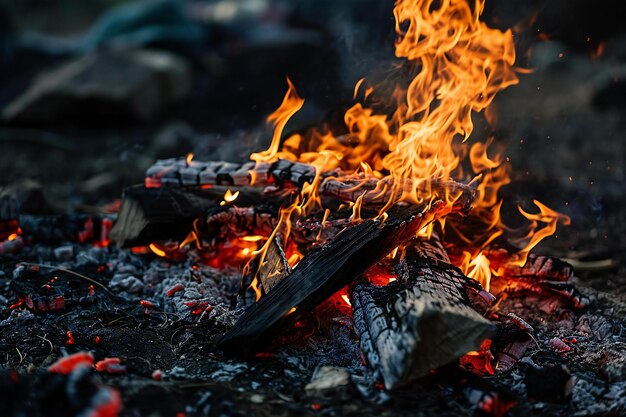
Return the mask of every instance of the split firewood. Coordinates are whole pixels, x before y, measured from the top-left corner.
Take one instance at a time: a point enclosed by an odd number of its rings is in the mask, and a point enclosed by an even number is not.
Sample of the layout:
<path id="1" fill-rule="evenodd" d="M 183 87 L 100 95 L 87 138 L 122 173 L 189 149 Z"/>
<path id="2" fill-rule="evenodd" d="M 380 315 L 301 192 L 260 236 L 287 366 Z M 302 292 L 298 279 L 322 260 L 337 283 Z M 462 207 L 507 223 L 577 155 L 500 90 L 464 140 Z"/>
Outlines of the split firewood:
<path id="1" fill-rule="evenodd" d="M 353 202 L 362 196 L 362 201 L 369 204 L 374 203 L 383 203 L 394 197 L 393 180 L 385 178 L 381 180 L 374 177 L 340 177 L 332 176 L 321 182 L 319 194 L 329 197 L 333 197 L 344 202 Z M 426 181 L 422 184 L 417 184 L 417 194 L 428 197 L 435 196 L 442 198 L 449 196 L 456 199 L 455 204 L 459 210 L 468 211 L 475 198 L 476 190 L 473 186 L 451 181 Z M 413 191 L 414 185 L 411 180 L 405 179 L 400 187 L 402 191 L 409 193 Z"/>
<path id="2" fill-rule="evenodd" d="M 111 238 L 118 246 L 123 247 L 144 245 L 160 239 L 182 239 L 192 230 L 193 222 L 196 218 L 203 216 L 208 209 L 219 205 L 219 200 L 224 191 L 199 192 L 198 190 L 169 188 L 145 188 L 141 186 L 136 186 L 125 189 L 123 199 L 118 218 L 111 232 Z"/>
<path id="3" fill-rule="evenodd" d="M 267 250 L 263 255 L 260 254 L 254 257 L 244 270 L 237 303 L 238 307 L 246 307 L 251 305 L 257 300 L 257 291 L 262 294 L 266 294 L 277 284 L 290 274 L 292 271 L 284 251 L 280 235 L 275 235 L 269 243 Z M 255 278 L 258 280 L 258 288 L 253 288 L 252 285 Z"/>
<path id="4" fill-rule="evenodd" d="M 342 231 L 336 238 L 304 258 L 293 272 L 276 284 L 274 288 L 245 311 L 232 329 L 224 335 L 218 345 L 227 352 L 238 354 L 248 354 L 257 349 L 283 326 L 294 322 L 350 282 L 355 279 L 399 245 L 415 237 L 417 231 L 437 217 L 449 211 L 444 204 L 435 203 L 426 211 L 417 207 L 398 207 L 389 213 L 389 218 L 384 222 L 379 219 L 366 220 Z"/>
<path id="5" fill-rule="evenodd" d="M 395 389 L 426 375 L 433 369 L 453 361 L 469 351 L 476 350 L 484 340 L 493 334 L 496 327 L 473 309 L 467 291 L 481 292 L 478 283 L 466 277 L 456 268 L 448 263 L 447 255 L 436 248 L 439 245 L 425 244 L 427 251 L 420 253 L 409 246 L 403 260 L 398 263 L 396 269 L 398 279 L 383 287 L 367 283 L 357 284 L 353 289 L 351 295 L 355 328 L 361 344 L 361 348 L 369 364 L 381 377 L 387 389 Z M 438 252 L 438 258 L 424 257 L 424 252 Z"/>
<path id="6" fill-rule="evenodd" d="M 223 211 L 233 206 L 219 207 L 221 202 L 228 187 L 222 186 L 215 186 L 207 189 L 167 187 L 153 188 L 146 188 L 142 186 L 136 186 L 125 189 L 118 218 L 111 232 L 111 239 L 121 247 L 145 245 L 155 241 L 168 239 L 181 240 L 193 229 L 193 222 L 197 219 L 204 222 L 203 218 L 209 210 L 214 209 Z M 279 197 L 267 196 L 261 193 L 258 189 L 242 187 L 239 191 L 237 203 L 243 205 L 276 205 Z M 242 216 L 235 216 L 232 220 L 238 220 Z"/>
<path id="7" fill-rule="evenodd" d="M 307 164 L 285 160 L 279 160 L 273 163 L 259 162 L 261 163 L 247 162 L 242 164 L 223 161 L 200 162 L 195 160 L 189 161 L 183 158 L 158 161 L 146 171 L 146 185 L 151 187 L 166 186 L 202 186 L 215 185 L 238 186 L 251 186 L 262 187 L 289 184 L 300 188 L 305 182 L 312 183 L 316 174 L 315 167 Z"/>

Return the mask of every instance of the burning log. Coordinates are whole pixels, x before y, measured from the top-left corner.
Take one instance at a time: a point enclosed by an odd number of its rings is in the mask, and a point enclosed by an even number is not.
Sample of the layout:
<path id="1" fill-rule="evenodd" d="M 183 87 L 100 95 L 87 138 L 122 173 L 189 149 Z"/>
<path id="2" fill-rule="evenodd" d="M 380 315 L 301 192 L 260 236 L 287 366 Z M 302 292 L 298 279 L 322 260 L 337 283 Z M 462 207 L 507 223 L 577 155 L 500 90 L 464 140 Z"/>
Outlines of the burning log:
<path id="1" fill-rule="evenodd" d="M 493 334 L 496 327 L 472 308 L 467 291 L 482 292 L 478 283 L 466 277 L 456 268 L 446 262 L 447 256 L 440 245 L 425 243 L 426 251 L 419 252 L 409 248 L 405 258 L 396 268 L 398 279 L 383 287 L 367 283 L 356 284 L 351 295 L 354 317 L 355 329 L 360 340 L 362 350 L 370 365 L 382 378 L 387 389 L 395 389 L 428 374 L 431 370 L 450 362 L 470 351 L 478 348 L 483 340 Z M 424 257 L 425 252 L 437 252 L 438 257 Z"/>
<path id="2" fill-rule="evenodd" d="M 262 187 L 289 184 L 300 188 L 305 182 L 312 183 L 316 174 L 315 168 L 307 164 L 285 160 L 279 160 L 273 163 L 262 163 L 248 162 L 243 164 L 221 161 L 202 162 L 193 160 L 189 161 L 185 158 L 160 160 L 146 171 L 146 187 L 177 186 L 181 187 L 218 185 L 235 186 L 253 186 Z"/>
<path id="3" fill-rule="evenodd" d="M 261 347 L 261 342 L 266 341 L 281 326 L 294 322 L 368 269 L 396 247 L 406 241 L 412 239 L 423 226 L 445 210 L 445 205 L 436 203 L 431 209 L 424 212 L 422 208 L 414 207 L 395 208 L 385 223 L 379 219 L 366 220 L 343 231 L 334 239 L 316 251 L 305 257 L 294 271 L 282 280 L 267 294 L 246 310 L 231 330 L 225 334 L 219 342 L 219 346 L 228 353 L 247 354 Z"/>
<path id="4" fill-rule="evenodd" d="M 273 163 L 253 162 L 238 164 L 222 161 L 203 162 L 197 161 L 188 161 L 183 158 L 158 161 L 146 171 L 146 187 L 201 187 L 206 188 L 218 185 L 266 187 L 267 192 L 292 187 L 300 188 L 306 183 L 312 183 L 316 175 L 316 168 L 308 164 L 286 160 L 279 160 Z M 363 203 L 386 203 L 393 195 L 393 183 L 389 180 L 381 180 L 371 176 L 347 177 L 339 170 L 320 173 L 320 182 L 319 191 L 320 195 L 347 202 L 354 202 L 363 194 Z M 434 195 L 443 198 L 447 196 L 456 196 L 475 193 L 475 189 L 471 186 L 451 181 L 431 181 L 417 186 L 418 192 L 429 197 Z M 415 185 L 408 179 L 399 187 L 406 192 L 411 192 Z M 470 207 L 460 207 L 460 209 L 467 209 Z M 460 199 L 459 204 L 466 200 Z"/>
<path id="5" fill-rule="evenodd" d="M 58 215 L 21 215 L 19 218 L 19 224 L 24 236 L 46 242 L 60 242 L 67 241 L 83 243 L 95 241 L 100 242 L 107 242 L 109 238 L 109 232 L 113 223 L 112 217 L 104 215 L 66 214 Z"/>
<path id="6" fill-rule="evenodd" d="M 504 292 L 511 294 L 528 292 L 533 293 L 551 293 L 569 302 L 576 308 L 580 309 L 590 305 L 590 299 L 575 288 L 570 282 L 573 275 L 573 267 L 566 262 L 557 258 L 538 255 L 529 254 L 527 261 L 522 267 L 507 265 L 503 262 L 499 272 L 499 276 L 492 280 L 491 289 L 496 293 Z M 498 258 L 506 259 L 507 252 L 503 251 L 495 255 L 495 267 L 499 267 Z"/>

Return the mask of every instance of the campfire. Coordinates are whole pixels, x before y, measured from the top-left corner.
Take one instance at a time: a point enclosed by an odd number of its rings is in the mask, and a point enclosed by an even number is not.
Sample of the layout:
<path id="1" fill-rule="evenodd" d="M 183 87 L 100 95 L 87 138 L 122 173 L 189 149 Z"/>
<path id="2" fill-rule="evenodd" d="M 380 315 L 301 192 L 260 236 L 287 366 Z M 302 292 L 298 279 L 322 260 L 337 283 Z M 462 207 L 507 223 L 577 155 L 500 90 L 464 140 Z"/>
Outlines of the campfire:
<path id="1" fill-rule="evenodd" d="M 281 106 L 266 119 L 275 126 L 269 149 L 250 155 L 251 162 L 195 161 L 192 154 L 176 159 L 158 161 L 146 173 L 145 187 L 128 191 L 112 238 L 127 245 L 142 243 L 150 235 L 149 249 L 160 257 L 180 261 L 193 249 L 213 267 L 244 266 L 237 306 L 245 312 L 218 343 L 227 353 L 254 354 L 328 300 L 341 300 L 350 310 L 365 359 L 389 389 L 404 385 L 470 352 L 462 361 L 472 367 L 488 352 L 475 352 L 490 343 L 497 326 L 516 325 L 531 338 L 530 325 L 497 309 L 497 299 L 533 292 L 582 309 L 588 301 L 569 284 L 572 268 L 557 259 L 531 255 L 531 250 L 544 238 L 555 233 L 558 224 L 569 224 L 569 218 L 536 201 L 537 214 L 518 209 L 529 223 L 514 230 L 501 219 L 499 189 L 509 182 L 510 164 L 500 155 L 490 155 L 489 142 L 472 141 L 473 115 L 486 110 L 498 92 L 518 82 L 513 39 L 512 32 L 489 28 L 480 18 L 484 2 L 461 2 L 397 1 L 394 11 L 397 36 L 395 55 L 410 70 L 411 78 L 404 84 L 394 85 L 391 96 L 387 96 L 389 86 L 370 85 L 365 76 L 354 88 L 355 104 L 344 113 L 344 126 L 324 126 L 284 137 L 285 126 L 304 104 L 291 80 Z M 192 201 L 189 192 L 206 196 L 217 191 L 224 199 L 186 227 L 179 225 L 186 238 L 176 241 L 171 234 L 151 236 L 159 221 L 141 208 L 152 209 L 151 198 Z M 475 370 L 484 374 L 512 366 L 525 349 L 506 345 L 493 364 L 487 360 Z M 145 222 L 143 229 L 132 228 L 140 216 Z M 510 357 L 507 349 L 522 349 Z M 166 204 L 158 212 L 173 210 Z"/>
<path id="2" fill-rule="evenodd" d="M 21 214 L 17 201 L 4 197 L 0 206 L 0 255 L 11 256 L 36 243 L 74 242 L 54 249 L 58 265 L 31 259 L 18 261 L 9 284 L 14 295 L 5 320 L 31 315 L 57 315 L 81 306 L 101 311 L 129 304 L 149 323 L 186 323 L 166 332 L 172 344 L 182 335 L 200 351 L 206 348 L 217 365 L 212 379 L 251 363 L 286 363 L 304 351 L 321 358 L 304 391 L 317 393 L 353 384 L 359 389 L 351 394 L 381 405 L 407 396 L 416 385 L 433 383 L 440 390 L 455 389 L 477 412 L 498 417 L 524 409 L 513 386 L 523 376 L 527 398 L 556 404 L 571 400 L 573 386 L 571 371 L 561 359 L 578 346 L 574 333 L 537 330 L 536 317 L 526 317 L 523 312 L 536 311 L 551 317 L 580 315 L 593 304 L 592 297 L 574 286 L 574 268 L 567 261 L 535 252 L 543 240 L 569 224 L 571 219 L 539 201 L 504 211 L 517 205 L 504 199 L 501 192 L 512 180 L 515 167 L 502 149 L 494 149 L 494 135 L 474 132 L 478 120 L 487 127 L 496 117 L 490 105 L 498 93 L 517 84 L 530 69 L 517 64 L 513 32 L 491 27 L 481 19 L 485 1 L 397 0 L 394 7 L 396 65 L 384 80 L 366 76 L 354 85 L 353 104 L 342 114 L 344 119 L 288 133 L 289 122 L 306 103 L 289 77 L 282 104 L 266 119 L 274 131 L 268 148 L 252 153 L 247 161 L 198 160 L 191 154 L 156 161 L 146 171 L 144 184 L 126 188 L 120 205 L 107 214 L 39 216 Z M 102 326 L 63 328 L 54 343 L 44 334 L 37 336 L 52 347 L 60 343 L 68 355 L 47 366 L 46 375 L 30 379 L 12 372 L 0 386 L 36 386 L 49 379 L 60 397 L 83 396 L 75 408 L 93 416 L 117 416 L 124 403 L 118 390 L 102 384 L 90 374 L 125 375 L 126 357 L 94 357 L 94 352 L 114 340 L 106 327 L 119 320 L 132 329 L 133 317 L 127 312 Z M 182 366 L 162 370 L 149 347 L 144 358 L 153 383 L 186 376 Z M 187 407 L 187 415 L 210 415 L 200 410 L 208 399 Z M 331 366 L 340 350 L 353 369 Z M 75 257 L 73 244 L 88 248 L 73 265 L 62 264 Z M 45 401 L 44 394 L 18 394 L 22 401 Z M 86 394 L 59 393 L 77 383 Z M 103 258 L 106 251 L 123 254 L 116 258 Z M 550 355 L 528 357 L 536 349 Z M 317 401 L 308 407 L 316 412 L 322 406 Z M 135 259 L 150 260 L 148 267 Z"/>

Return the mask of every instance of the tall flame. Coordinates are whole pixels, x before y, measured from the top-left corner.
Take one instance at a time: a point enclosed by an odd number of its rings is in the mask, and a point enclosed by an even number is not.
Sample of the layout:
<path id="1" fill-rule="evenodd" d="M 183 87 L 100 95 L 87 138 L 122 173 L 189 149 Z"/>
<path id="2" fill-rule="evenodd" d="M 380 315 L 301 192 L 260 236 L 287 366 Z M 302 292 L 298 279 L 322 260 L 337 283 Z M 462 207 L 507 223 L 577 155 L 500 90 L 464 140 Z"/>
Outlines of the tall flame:
<path id="1" fill-rule="evenodd" d="M 337 136 L 329 129 L 313 130 L 304 135 L 297 134 L 281 140 L 285 124 L 304 104 L 289 78 L 287 92 L 281 105 L 268 119 L 275 127 L 271 143 L 267 151 L 251 154 L 252 161 L 270 162 L 282 157 L 315 165 L 318 174 L 312 184 L 305 184 L 292 204 L 282 209 L 280 222 L 273 234 L 280 233 L 285 243 L 288 238 L 292 217 L 304 215 L 322 205 L 317 193 L 320 172 L 340 168 L 351 179 L 378 178 L 379 191 L 390 198 L 379 214 L 386 216 L 385 210 L 399 200 L 418 203 L 441 199 L 451 204 L 457 196 L 435 195 L 431 182 L 451 179 L 470 180 L 460 164 L 467 158 L 474 174 L 478 197 L 468 226 L 448 221 L 446 226 L 462 245 L 471 250 L 463 252 L 462 269 L 488 286 L 492 271 L 483 250 L 507 230 L 500 217 L 499 188 L 509 183 L 509 165 L 500 158 L 487 156 L 490 140 L 469 146 L 466 142 L 474 130 L 472 115 L 487 109 L 498 92 L 519 82 L 514 65 L 516 57 L 512 31 L 491 28 L 480 20 L 486 0 L 397 0 L 394 7 L 396 39 L 395 54 L 398 59 L 404 60 L 414 75 L 406 87 L 396 86 L 391 98 L 395 101 L 393 108 L 382 114 L 360 102 L 355 103 L 343 116 L 347 134 Z M 541 213 L 535 215 L 519 210 L 532 222 L 526 245 L 514 262 L 524 262 L 529 250 L 545 237 L 553 233 L 558 222 L 566 223 L 570 220 L 537 202 Z M 353 220 L 360 220 L 362 197 L 353 206 Z M 367 82 L 362 77 L 354 88 L 355 100 Z M 375 85 L 365 88 L 365 99 L 379 93 Z M 545 227 L 537 231 L 538 223 L 546 223 Z"/>

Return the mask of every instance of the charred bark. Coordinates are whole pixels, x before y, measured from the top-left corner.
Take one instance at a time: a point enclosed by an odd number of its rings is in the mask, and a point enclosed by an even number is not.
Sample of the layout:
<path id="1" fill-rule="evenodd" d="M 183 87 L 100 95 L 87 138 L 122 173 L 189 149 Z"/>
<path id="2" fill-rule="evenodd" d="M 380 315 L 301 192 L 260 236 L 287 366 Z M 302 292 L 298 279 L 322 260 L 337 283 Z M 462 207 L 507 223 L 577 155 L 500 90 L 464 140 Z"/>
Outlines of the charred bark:
<path id="1" fill-rule="evenodd" d="M 369 364 L 382 378 L 387 389 L 395 389 L 429 373 L 429 371 L 452 361 L 469 351 L 477 349 L 483 340 L 493 334 L 496 327 L 475 311 L 471 306 L 468 291 L 481 292 L 480 288 L 476 282 L 466 277 L 456 268 L 445 262 L 448 257 L 439 245 L 426 242 L 417 252 L 410 248 L 406 256 L 397 268 L 398 279 L 382 288 L 368 283 L 361 283 L 355 286 L 351 294 L 355 327 L 364 354 Z M 435 259 L 432 254 L 439 255 Z"/>
<path id="2" fill-rule="evenodd" d="M 424 214 L 418 207 L 406 207 L 392 211 L 387 221 L 375 220 L 368 220 L 346 229 L 323 247 L 304 258 L 293 272 L 282 280 L 266 295 L 246 310 L 232 329 L 224 335 L 218 345 L 227 352 L 238 354 L 248 354 L 257 349 L 282 326 L 292 323 L 367 270 L 397 246 L 413 238 L 421 227 L 435 217 L 441 206 L 436 204 Z"/>

